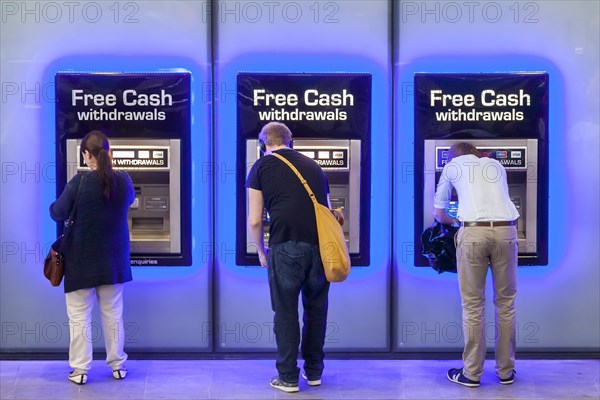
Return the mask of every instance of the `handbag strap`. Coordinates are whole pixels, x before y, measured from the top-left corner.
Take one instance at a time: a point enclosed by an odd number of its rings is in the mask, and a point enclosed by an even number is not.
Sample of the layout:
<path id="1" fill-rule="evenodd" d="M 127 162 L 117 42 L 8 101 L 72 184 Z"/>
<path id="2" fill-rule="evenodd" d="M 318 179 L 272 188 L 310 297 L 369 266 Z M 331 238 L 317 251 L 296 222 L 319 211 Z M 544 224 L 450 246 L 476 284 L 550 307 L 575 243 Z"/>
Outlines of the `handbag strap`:
<path id="1" fill-rule="evenodd" d="M 299 171 L 297 169 L 291 162 L 281 155 L 276 153 L 270 153 L 274 156 L 278 158 L 289 166 L 292 170 L 297 176 L 298 177 L 308 193 L 310 197 L 315 205 L 318 203 L 315 197 L 315 196 L 307 182 L 303 177 Z"/>
<path id="2" fill-rule="evenodd" d="M 70 228 L 73 224 L 73 220 L 76 210 L 78 202 L 78 201 L 85 177 L 85 175 L 82 175 L 82 176 L 79 183 L 76 195 L 73 207 L 70 213 L 69 217 L 67 221 L 65 221 L 65 229 Z"/>

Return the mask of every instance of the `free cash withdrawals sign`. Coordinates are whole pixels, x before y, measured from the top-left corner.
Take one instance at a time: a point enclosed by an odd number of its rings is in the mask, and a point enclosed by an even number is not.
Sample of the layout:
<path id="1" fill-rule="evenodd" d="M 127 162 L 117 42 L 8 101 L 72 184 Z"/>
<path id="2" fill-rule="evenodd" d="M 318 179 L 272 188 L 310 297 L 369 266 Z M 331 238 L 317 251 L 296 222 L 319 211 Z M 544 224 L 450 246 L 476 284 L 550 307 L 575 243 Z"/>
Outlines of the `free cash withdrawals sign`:
<path id="1" fill-rule="evenodd" d="M 525 138 L 545 139 L 547 129 L 548 111 L 548 73 L 500 73 L 478 74 L 422 73 L 416 73 L 415 78 L 415 130 L 416 142 L 425 139 L 464 137 L 475 136 L 480 139 Z"/>
<path id="2" fill-rule="evenodd" d="M 88 73 L 66 72 L 56 74 L 56 107 L 57 139 L 68 138 L 72 135 L 81 137 L 93 129 L 103 130 L 110 137 L 184 138 L 189 135 L 190 119 L 191 90 L 190 85 L 191 75 L 185 72 L 161 73 Z"/>
<path id="3" fill-rule="evenodd" d="M 358 139 L 370 139 L 371 91 L 371 74 L 327 73 L 316 74 L 250 73 L 240 73 L 237 77 L 237 113 L 238 139 L 256 139 L 262 127 L 267 123 L 273 121 L 281 122 L 287 125 L 295 137 Z"/>

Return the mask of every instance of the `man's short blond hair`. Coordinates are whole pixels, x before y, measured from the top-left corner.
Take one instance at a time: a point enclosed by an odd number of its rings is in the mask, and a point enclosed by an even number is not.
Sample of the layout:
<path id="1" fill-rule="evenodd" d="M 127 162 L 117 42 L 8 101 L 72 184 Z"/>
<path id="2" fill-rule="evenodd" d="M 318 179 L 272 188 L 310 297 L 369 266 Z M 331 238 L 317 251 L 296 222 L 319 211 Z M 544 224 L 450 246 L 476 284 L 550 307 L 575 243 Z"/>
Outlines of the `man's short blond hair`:
<path id="1" fill-rule="evenodd" d="M 475 157 L 480 157 L 480 153 L 474 145 L 464 142 L 460 142 L 462 143 L 457 143 L 451 146 L 452 147 L 448 150 L 447 157 L 447 162 L 450 162 L 453 158 L 465 155 L 471 154 L 477 156 Z"/>
<path id="2" fill-rule="evenodd" d="M 269 122 L 262 128 L 259 134 L 259 139 L 263 141 L 267 146 L 274 147 L 284 145 L 289 147 L 292 140 L 292 134 L 289 128 L 285 124 L 278 122 Z"/>

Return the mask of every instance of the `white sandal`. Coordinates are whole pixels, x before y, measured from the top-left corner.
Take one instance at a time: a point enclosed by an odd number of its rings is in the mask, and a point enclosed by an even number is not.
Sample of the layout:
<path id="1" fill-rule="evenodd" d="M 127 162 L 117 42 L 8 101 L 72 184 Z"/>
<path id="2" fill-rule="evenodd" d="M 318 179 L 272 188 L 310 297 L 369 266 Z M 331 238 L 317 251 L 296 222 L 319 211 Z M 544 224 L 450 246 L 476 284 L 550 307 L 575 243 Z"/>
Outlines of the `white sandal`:
<path id="1" fill-rule="evenodd" d="M 69 374 L 68 378 L 70 381 L 78 385 L 84 385 L 87 381 L 87 374 L 85 373 L 81 373 L 75 370 L 74 370 Z"/>
<path id="2" fill-rule="evenodd" d="M 123 368 L 119 369 L 117 369 L 112 371 L 112 372 L 114 379 L 120 380 L 125 379 L 125 378 L 127 374 L 127 370 Z"/>

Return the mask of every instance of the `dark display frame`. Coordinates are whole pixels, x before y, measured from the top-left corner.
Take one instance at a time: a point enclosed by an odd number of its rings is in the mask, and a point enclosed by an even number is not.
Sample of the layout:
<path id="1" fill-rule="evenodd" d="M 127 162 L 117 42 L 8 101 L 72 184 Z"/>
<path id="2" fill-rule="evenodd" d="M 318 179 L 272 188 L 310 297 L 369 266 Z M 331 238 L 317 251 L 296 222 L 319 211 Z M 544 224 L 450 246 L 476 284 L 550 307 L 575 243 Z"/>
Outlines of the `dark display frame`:
<path id="1" fill-rule="evenodd" d="M 537 192 L 538 200 L 536 214 L 537 244 L 535 257 L 519 258 L 519 265 L 548 265 L 548 182 L 549 178 L 548 139 L 549 75 L 545 72 L 516 72 L 507 73 L 416 73 L 414 77 L 415 96 L 414 107 L 414 160 L 415 164 L 414 197 L 415 216 L 414 221 L 415 266 L 429 266 L 428 259 L 421 254 L 421 234 L 425 228 L 423 224 L 424 180 L 425 175 L 424 142 L 431 139 L 445 139 L 467 141 L 475 139 L 481 140 L 516 139 L 537 139 L 538 147 L 537 174 Z M 484 112 L 522 112 L 522 119 L 515 122 L 514 118 L 500 121 L 438 121 L 436 113 L 462 109 L 466 113 L 472 110 Z M 479 97 L 483 90 L 493 90 L 498 96 L 518 93 L 520 89 L 531 97 L 529 106 L 513 105 L 501 105 L 481 106 Z M 437 104 L 431 107 L 431 90 L 442 90 L 442 94 L 460 95 L 475 94 L 475 106 L 458 106 Z M 491 101 L 491 96 L 486 96 L 486 102 Z"/>
<path id="2" fill-rule="evenodd" d="M 344 121 L 336 120 L 280 120 L 291 129 L 294 138 L 329 139 L 361 139 L 361 173 L 360 182 L 361 188 L 360 199 L 361 215 L 360 220 L 359 253 L 351 255 L 352 266 L 368 266 L 370 262 L 370 232 L 371 162 L 371 106 L 372 76 L 367 73 L 278 73 L 244 72 L 237 75 L 237 148 L 236 185 L 237 189 L 236 202 L 236 264 L 241 266 L 260 265 L 258 256 L 246 253 L 247 226 L 245 182 L 246 178 L 246 140 L 257 139 L 259 132 L 268 121 L 260 119 L 259 112 L 282 108 L 274 105 L 266 106 L 262 105 L 254 106 L 252 101 L 254 89 L 265 89 L 265 93 L 295 93 L 300 98 L 299 105 L 291 107 L 302 111 L 320 111 L 338 113 L 342 110 L 348 114 Z M 308 107 L 301 102 L 303 92 L 309 89 L 315 89 L 322 93 L 338 93 L 345 89 L 352 93 L 354 100 L 354 107 L 336 106 L 314 106 Z"/>
<path id="3" fill-rule="evenodd" d="M 179 139 L 181 144 L 180 153 L 180 206 L 181 252 L 177 254 L 137 254 L 132 250 L 131 257 L 132 265 L 155 266 L 192 266 L 191 245 L 191 72 L 168 72 L 127 73 L 117 72 L 60 72 L 55 75 L 56 104 L 55 108 L 56 116 L 56 191 L 58 196 L 65 187 L 67 174 L 66 143 L 68 139 L 81 139 L 92 130 L 101 130 L 110 139 Z M 83 120 L 78 117 L 78 112 L 87 112 L 91 109 L 106 111 L 141 112 L 164 113 L 164 120 Z M 134 89 L 138 95 L 152 95 L 163 89 L 172 96 L 172 105 L 138 105 L 126 106 L 121 102 L 123 90 Z M 117 99 L 116 106 L 82 104 L 72 105 L 72 90 L 82 90 L 86 93 L 106 95 L 113 94 Z M 62 233 L 62 224 L 57 224 L 58 233 Z"/>

